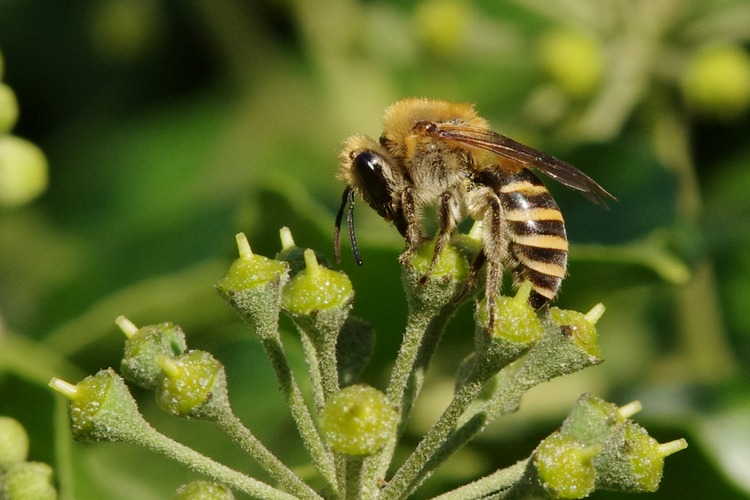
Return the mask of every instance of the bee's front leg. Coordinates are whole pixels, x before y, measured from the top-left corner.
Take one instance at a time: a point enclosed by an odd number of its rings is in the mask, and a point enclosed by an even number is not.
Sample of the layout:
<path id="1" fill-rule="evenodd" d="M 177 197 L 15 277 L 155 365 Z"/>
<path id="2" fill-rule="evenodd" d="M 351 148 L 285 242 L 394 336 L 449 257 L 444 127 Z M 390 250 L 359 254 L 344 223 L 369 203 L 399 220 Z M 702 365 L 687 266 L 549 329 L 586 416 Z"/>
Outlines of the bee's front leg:
<path id="1" fill-rule="evenodd" d="M 424 239 L 422 233 L 415 199 L 413 186 L 407 186 L 401 193 L 401 212 L 402 220 L 400 221 L 403 228 L 402 234 L 405 238 L 407 244 L 407 248 L 401 255 L 399 259 L 402 264 L 407 264 L 411 262 L 411 259 L 418 246 Z"/>

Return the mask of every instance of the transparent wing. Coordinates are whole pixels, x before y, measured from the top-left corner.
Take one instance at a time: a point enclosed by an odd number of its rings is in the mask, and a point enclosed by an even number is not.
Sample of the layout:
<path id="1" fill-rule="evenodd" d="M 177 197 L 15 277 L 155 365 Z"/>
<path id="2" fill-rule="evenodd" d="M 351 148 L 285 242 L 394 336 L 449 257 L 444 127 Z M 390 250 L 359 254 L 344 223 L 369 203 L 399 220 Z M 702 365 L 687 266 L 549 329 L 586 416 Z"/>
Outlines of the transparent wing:
<path id="1" fill-rule="evenodd" d="M 452 141 L 488 151 L 516 163 L 523 168 L 532 167 L 542 172 L 566 186 L 580 192 L 589 200 L 607 209 L 607 199 L 616 201 L 616 198 L 594 180 L 573 166 L 552 156 L 487 129 L 446 123 L 430 123 L 423 126 L 423 133 L 448 141 Z"/>

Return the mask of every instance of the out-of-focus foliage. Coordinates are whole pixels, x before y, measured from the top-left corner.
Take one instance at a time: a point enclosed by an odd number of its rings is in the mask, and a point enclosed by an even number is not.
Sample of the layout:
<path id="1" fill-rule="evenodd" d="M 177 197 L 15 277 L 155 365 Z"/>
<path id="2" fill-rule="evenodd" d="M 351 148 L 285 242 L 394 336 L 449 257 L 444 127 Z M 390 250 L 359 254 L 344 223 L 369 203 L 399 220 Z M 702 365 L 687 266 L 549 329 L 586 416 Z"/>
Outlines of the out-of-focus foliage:
<path id="1" fill-rule="evenodd" d="M 524 457 L 582 392 L 590 391 L 622 403 L 639 398 L 645 407 L 641 418 L 661 442 L 685 435 L 693 446 L 669 460 L 658 498 L 742 498 L 750 493 L 750 386 L 746 383 L 750 358 L 750 142 L 750 4 L 743 0 L 511 0 L 231 1 L 106 0 L 99 2 L 20 2 L 0 2 L 0 79 L 14 94 L 20 113 L 12 131 L 42 149 L 50 165 L 48 190 L 32 204 L 0 207 L 0 411 L 21 421 L 32 436 L 30 458 L 52 464 L 64 498 L 165 498 L 189 473 L 141 449 L 72 444 L 62 406 L 45 387 L 52 374 L 73 380 L 119 362 L 122 347 L 113 320 L 122 313 L 138 324 L 179 321 L 194 346 L 212 351 L 226 366 L 233 407 L 286 463 L 303 464 L 302 448 L 285 440 L 289 420 L 260 347 L 211 289 L 233 253 L 233 233 L 245 230 L 259 254 L 272 255 L 279 249 L 278 228 L 289 225 L 299 246 L 328 248 L 342 186 L 334 177 L 340 140 L 356 132 L 377 136 L 383 108 L 400 97 L 415 95 L 472 102 L 498 131 L 563 158 L 598 180 L 620 200 L 606 212 L 552 182 L 548 183 L 566 217 L 572 247 L 570 272 L 557 303 L 584 311 L 601 300 L 609 311 L 599 325 L 605 363 L 569 380 L 532 390 L 515 418 L 485 432 L 482 439 L 430 480 L 438 490 Z M 405 313 L 397 260 L 402 244 L 396 231 L 360 202 L 356 220 L 364 266 L 359 269 L 345 252 L 342 265 L 356 289 L 355 315 L 372 321 L 378 340 L 367 378 L 377 384 L 398 343 Z M 426 403 L 415 410 L 427 428 L 442 408 L 457 362 L 469 348 L 468 309 L 454 319 L 428 380 Z M 212 432 L 160 416 L 151 399 L 138 401 L 148 418 L 173 436 L 246 471 L 254 467 Z M 299 348 L 288 324 L 286 340 L 298 364 Z"/>

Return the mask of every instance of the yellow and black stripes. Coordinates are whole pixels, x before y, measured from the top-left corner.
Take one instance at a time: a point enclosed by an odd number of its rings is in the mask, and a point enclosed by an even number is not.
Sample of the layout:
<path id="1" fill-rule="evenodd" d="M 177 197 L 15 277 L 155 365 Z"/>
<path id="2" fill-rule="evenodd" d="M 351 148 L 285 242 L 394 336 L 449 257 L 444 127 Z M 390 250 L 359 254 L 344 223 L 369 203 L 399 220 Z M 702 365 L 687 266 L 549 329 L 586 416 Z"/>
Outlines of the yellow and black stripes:
<path id="1" fill-rule="evenodd" d="M 501 201 L 503 217 L 505 224 L 508 249 L 507 256 L 507 264 L 512 270 L 516 281 L 528 280 L 534 286 L 530 299 L 531 306 L 540 307 L 555 297 L 565 275 L 567 266 L 568 243 L 562 215 L 556 203 L 542 182 L 530 170 L 524 169 L 514 173 L 507 173 L 495 189 Z"/>

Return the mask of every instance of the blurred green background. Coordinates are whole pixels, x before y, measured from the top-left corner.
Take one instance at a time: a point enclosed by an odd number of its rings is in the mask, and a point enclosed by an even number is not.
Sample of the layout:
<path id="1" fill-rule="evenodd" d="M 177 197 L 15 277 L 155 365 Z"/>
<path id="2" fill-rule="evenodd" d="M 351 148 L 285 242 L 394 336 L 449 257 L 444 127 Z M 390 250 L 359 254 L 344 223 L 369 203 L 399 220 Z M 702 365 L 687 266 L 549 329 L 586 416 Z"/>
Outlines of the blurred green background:
<path id="1" fill-rule="evenodd" d="M 620 0 L 232 1 L 120 0 L 53 2 L 0 0 L 0 76 L 17 100 L 21 115 L 0 132 L 27 139 L 45 153 L 49 166 L 47 191 L 31 200 L 44 183 L 44 164 L 37 158 L 31 167 L 0 149 L 0 173 L 22 179 L 0 209 L 0 413 L 20 419 L 31 435 L 31 458 L 53 464 L 63 498 L 164 499 L 194 474 L 133 445 L 72 443 L 63 404 L 45 385 L 53 375 L 74 382 L 101 368 L 119 365 L 123 337 L 112 321 L 122 313 L 138 325 L 174 321 L 186 330 L 191 347 L 210 350 L 227 365 L 231 398 L 239 415 L 284 461 L 305 471 L 304 450 L 286 436 L 294 432 L 268 363 L 253 336 L 212 288 L 236 253 L 233 234 L 244 230 L 255 252 L 271 256 L 279 250 L 278 228 L 289 226 L 298 244 L 331 255 L 331 232 L 343 185 L 335 179 L 339 144 L 354 132 L 378 137 L 383 107 L 409 95 L 473 102 L 497 131 L 567 160 L 597 180 L 620 199 L 607 212 L 553 182 L 548 183 L 565 216 L 572 245 L 570 271 L 556 305 L 585 311 L 599 301 L 609 308 L 599 324 L 604 364 L 530 391 L 519 413 L 503 418 L 426 483 L 419 496 L 426 497 L 523 458 L 557 426 L 580 393 L 591 392 L 622 405 L 637 398 L 645 407 L 636 417 L 661 442 L 685 436 L 691 447 L 667 459 L 662 489 L 651 498 L 747 498 L 750 491 L 750 122 L 750 3 L 742 0 Z M 365 265 L 358 269 L 344 244 L 342 265 L 356 289 L 355 314 L 372 322 L 377 335 L 376 354 L 365 380 L 382 388 L 398 345 L 406 313 L 397 260 L 403 244 L 396 230 L 359 202 L 356 226 Z M 471 349 L 471 311 L 466 308 L 451 322 L 405 442 L 412 447 L 449 399 L 457 362 Z M 158 429 L 245 471 L 264 476 L 208 425 L 162 417 L 149 395 L 135 392 L 143 411 Z M 289 322 L 282 322 L 289 356 L 304 382 L 304 361 Z M 595 498 L 619 498 L 623 495 L 599 492 Z"/>

